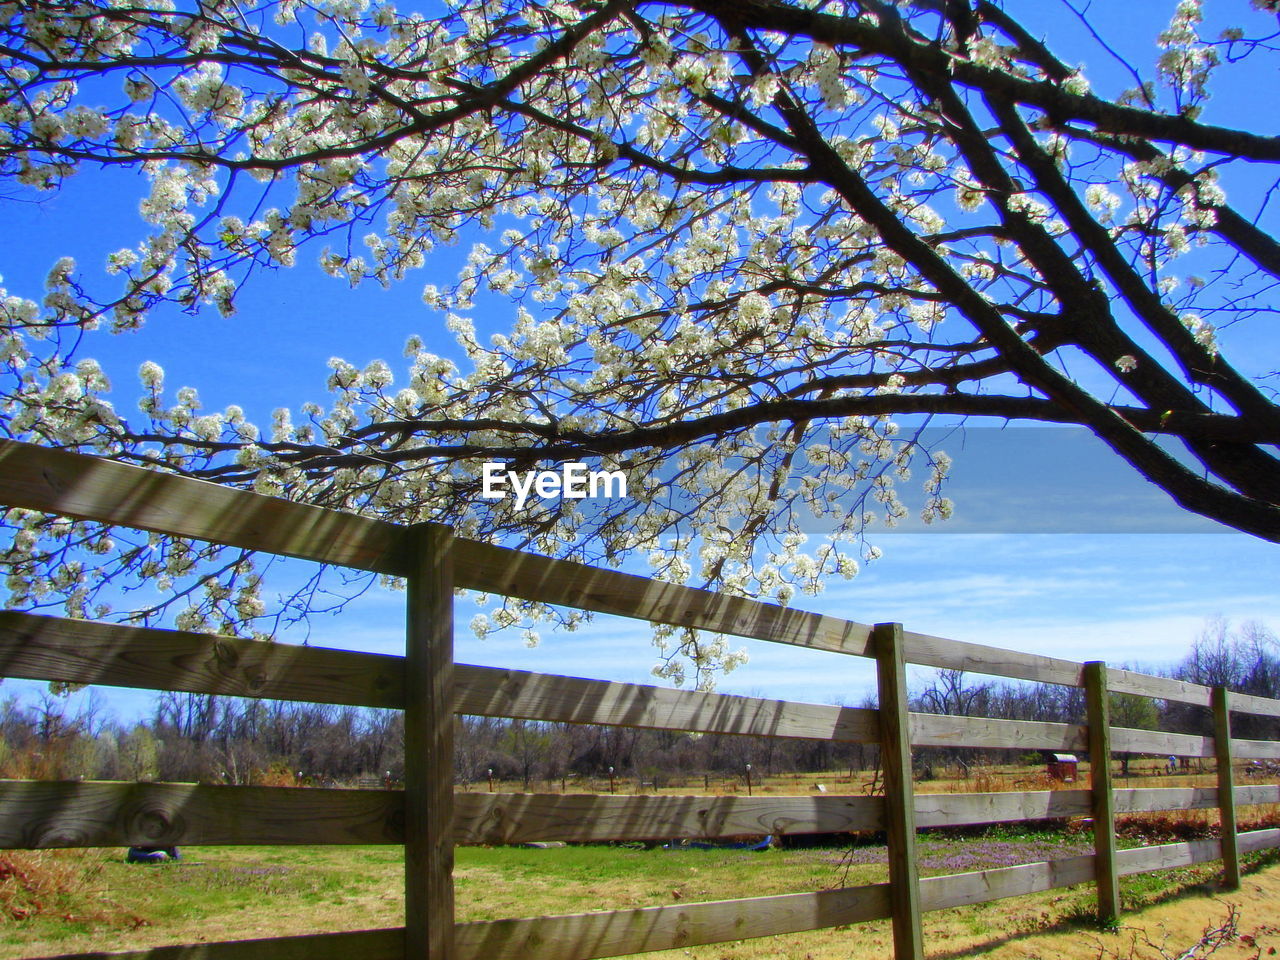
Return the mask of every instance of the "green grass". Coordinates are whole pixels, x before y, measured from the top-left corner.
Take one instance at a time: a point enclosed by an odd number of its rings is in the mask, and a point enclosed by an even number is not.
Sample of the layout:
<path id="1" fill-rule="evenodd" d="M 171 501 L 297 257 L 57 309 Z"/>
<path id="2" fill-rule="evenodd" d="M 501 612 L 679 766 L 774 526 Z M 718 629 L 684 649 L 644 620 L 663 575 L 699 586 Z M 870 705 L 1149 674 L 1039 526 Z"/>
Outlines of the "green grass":
<path id="1" fill-rule="evenodd" d="M 191 847 L 180 864 L 126 865 L 122 849 L 0 853 L 0 904 L 0 957 L 136 948 L 160 944 L 273 936 L 401 925 L 403 861 L 400 847 Z M 762 896 L 884 881 L 885 869 L 872 848 L 854 848 L 852 859 L 836 848 L 767 851 L 705 850 L 670 851 L 621 846 L 584 846 L 547 849 L 459 847 L 455 873 L 459 920 L 480 920 Z M 1123 903 L 1129 909 L 1212 884 L 1217 865 L 1208 864 L 1123 879 Z M 922 862 L 990 844 L 993 857 L 1002 856 L 998 843 L 1019 840 L 1044 845 L 1051 836 L 1041 832 L 994 831 L 985 838 L 921 838 Z M 1083 887 L 1063 894 L 1054 913 L 1060 922 L 1090 921 L 1092 893 Z M 978 936 L 995 929 L 990 909 L 976 908 L 965 919 L 966 932 Z M 1251 864 L 1277 863 L 1280 853 L 1249 856 Z M 980 852 L 966 870 L 987 867 Z M 1078 844 L 1080 837 L 1059 835 L 1060 840 Z"/>
<path id="2" fill-rule="evenodd" d="M 33 862 L 33 871 L 50 880 L 35 896 L 38 904 L 0 915 L 0 956 L 23 956 L 31 945 L 65 944 L 67 950 L 118 949 L 161 943 L 394 926 L 402 923 L 403 856 L 400 847 L 189 847 L 178 864 L 126 865 L 121 849 L 5 854 Z M 460 921 L 635 907 L 806 891 L 841 884 L 838 850 L 765 851 L 699 850 L 671 851 L 633 847 L 583 846 L 548 849 L 463 847 L 456 850 L 455 885 Z M 863 883 L 884 878 L 882 866 L 861 867 L 844 882 Z"/>
<path id="3" fill-rule="evenodd" d="M 212 924 L 235 924 L 237 915 L 262 911 L 281 901 L 295 907 L 328 908 L 372 885 L 395 886 L 402 875 L 402 858 L 398 849 L 370 849 L 364 853 L 378 868 L 373 876 L 353 867 L 351 852 L 332 848 L 190 848 L 180 863 L 151 865 L 126 864 L 121 849 L 5 854 L 6 861 L 19 864 L 27 879 L 25 883 L 12 876 L 7 879 L 9 907 L 0 920 L 0 944 L 7 948 L 34 940 L 54 942 L 101 935 L 113 940 L 145 930 L 185 929 Z"/>

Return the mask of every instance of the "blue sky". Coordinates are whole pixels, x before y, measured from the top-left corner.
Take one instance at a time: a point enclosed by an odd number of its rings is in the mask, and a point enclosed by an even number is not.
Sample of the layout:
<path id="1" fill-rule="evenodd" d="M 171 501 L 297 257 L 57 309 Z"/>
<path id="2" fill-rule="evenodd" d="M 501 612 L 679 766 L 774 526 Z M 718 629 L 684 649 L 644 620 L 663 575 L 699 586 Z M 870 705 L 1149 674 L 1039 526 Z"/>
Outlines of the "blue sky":
<path id="1" fill-rule="evenodd" d="M 1178 510 L 1087 435 L 1063 430 L 979 427 L 941 442 L 957 461 L 949 494 L 957 501 L 956 519 L 928 533 L 909 523 L 903 532 L 872 534 L 885 555 L 850 582 L 834 581 L 820 597 L 798 597 L 794 605 L 865 622 L 899 620 L 913 630 L 1075 659 L 1159 665 L 1179 659 L 1209 616 L 1261 621 L 1280 634 L 1279 546 L 1217 529 Z M 426 269 L 388 292 L 367 284 L 356 290 L 322 276 L 305 254 L 296 268 L 256 277 L 234 318 L 158 316 L 134 335 L 94 337 L 81 354 L 99 359 L 115 384 L 117 405 L 131 406 L 139 362 L 150 358 L 165 367 L 168 388 L 195 386 L 209 410 L 240 403 L 258 424 L 268 423 L 272 408 L 325 400 L 326 361 L 336 354 L 360 366 L 381 358 L 399 370 L 405 339 L 419 332 L 434 353 L 454 353 L 451 337 L 418 298 L 424 282 L 449 283 L 465 254 L 465 245 L 437 252 Z M 74 177 L 62 192 L 35 203 L 5 198 L 0 272 L 11 292 L 37 297 L 44 274 L 57 257 L 70 254 L 95 273 L 107 252 L 136 243 L 144 228 L 136 210 L 144 180 L 133 172 L 115 171 Z M 655 659 L 645 625 L 601 618 L 575 635 L 544 634 L 541 647 L 527 651 L 516 634 L 475 640 L 465 628 L 474 608 L 459 605 L 458 657 L 461 661 L 644 682 Z M 873 684 L 865 663 L 853 659 L 745 641 L 752 661 L 720 683 L 723 691 L 823 702 L 860 700 Z M 316 621 L 311 641 L 323 645 L 392 653 L 401 649 L 402 595 L 372 591 L 340 618 Z M 1110 32 L 1134 48 L 1134 59 L 1147 73 L 1155 52 L 1151 39 L 1173 4 L 1150 4 L 1160 11 L 1149 30 Z M 1058 4 L 1011 4 L 1037 13 L 1058 40 L 1077 36 L 1075 20 Z M 1253 95 L 1248 83 L 1224 89 L 1215 105 L 1229 115 L 1248 106 Z M 1097 51 L 1085 62 L 1099 92 L 1111 92 L 1114 68 Z M 109 702 L 124 716 L 145 708 L 151 695 L 110 695 Z M 1130 5 L 1096 5 L 1101 16 L 1122 27 Z M 511 311 L 476 318 L 482 328 L 501 329 Z M 7 680 L 0 693 L 34 686 Z"/>

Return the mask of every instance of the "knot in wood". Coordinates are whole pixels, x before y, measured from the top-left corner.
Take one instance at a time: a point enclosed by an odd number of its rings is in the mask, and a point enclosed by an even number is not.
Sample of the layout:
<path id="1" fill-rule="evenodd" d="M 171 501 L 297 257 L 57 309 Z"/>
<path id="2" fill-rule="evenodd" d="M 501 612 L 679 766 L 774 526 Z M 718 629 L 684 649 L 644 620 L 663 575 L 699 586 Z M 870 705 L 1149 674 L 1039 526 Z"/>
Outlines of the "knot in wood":
<path id="1" fill-rule="evenodd" d="M 225 640 L 216 640 L 213 646 L 214 657 L 220 671 L 224 672 L 234 669 L 240 661 L 240 654 L 235 645 Z"/>
<path id="2" fill-rule="evenodd" d="M 155 799 L 140 799 L 128 805 L 124 812 L 124 831 L 131 841 L 143 841 L 148 845 L 171 845 L 177 842 L 185 832 L 185 819 L 178 808 L 173 808 Z"/>

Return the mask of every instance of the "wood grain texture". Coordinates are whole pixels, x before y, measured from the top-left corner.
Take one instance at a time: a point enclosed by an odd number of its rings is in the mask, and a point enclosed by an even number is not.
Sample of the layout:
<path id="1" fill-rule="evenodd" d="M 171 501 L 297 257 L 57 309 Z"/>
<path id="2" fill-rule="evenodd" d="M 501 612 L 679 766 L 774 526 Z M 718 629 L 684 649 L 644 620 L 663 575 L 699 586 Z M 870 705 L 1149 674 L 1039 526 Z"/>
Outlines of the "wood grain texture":
<path id="1" fill-rule="evenodd" d="M 399 657 L 93 622 L 7 611 L 0 613 L 0 676 L 263 698 L 394 708 L 403 707 L 403 657 Z"/>
<path id="2" fill-rule="evenodd" d="M 915 746 L 949 746 L 1078 752 L 1087 749 L 1087 734 L 1084 726 L 1049 722 L 1033 721 L 1001 720 L 985 718 L 913 713 L 909 715 L 911 743 Z"/>
<path id="3" fill-rule="evenodd" d="M 877 797 L 819 795 L 811 797 L 712 797 L 457 793 L 455 797 L 455 842 L 497 844 L 549 840 L 573 842 L 597 842 L 613 840 L 708 839 L 729 836 L 789 835 L 884 829 L 883 800 Z"/>
<path id="4" fill-rule="evenodd" d="M 990 675 L 1080 687 L 1082 665 L 1077 662 L 949 639 L 904 630 L 904 657 L 909 663 Z"/>
<path id="5" fill-rule="evenodd" d="M 1085 855 L 946 876 L 926 878 L 921 883 L 921 906 L 925 912 L 958 906 L 981 903 L 1088 882 L 1094 879 L 1094 855 Z"/>
<path id="6" fill-rule="evenodd" d="M 1170 756 L 1213 757 L 1215 753 L 1214 738 L 1183 734 L 1169 733 L 1160 731 L 1113 727 L 1110 732 L 1110 745 L 1113 752 L 1148 753 L 1164 757 Z"/>
<path id="7" fill-rule="evenodd" d="M 0 504 L 220 543 L 238 547 L 402 576 L 411 569 L 406 529 L 398 525 L 97 458 L 16 441 L 0 440 Z M 841 619 L 668 583 L 459 538 L 455 558 L 455 581 L 457 586 L 595 611 L 865 656 L 870 627 Z"/>
<path id="8" fill-rule="evenodd" d="M 1280 759 L 1280 741 L 1266 741 L 1234 739 L 1231 743 L 1231 751 L 1236 759 Z M 1233 704 L 1236 696 L 1232 694 Z"/>
<path id="9" fill-rule="evenodd" d="M 647 728 L 873 742 L 880 736 L 875 710 L 796 703 L 732 695 L 701 693 L 654 686 L 583 679 L 492 668 L 458 666 L 457 712 L 463 713 L 582 723 L 600 723 Z"/>
<path id="10" fill-rule="evenodd" d="M 1089 816 L 1091 810 L 1089 790 L 936 794 L 915 794 L 916 827 L 936 827 Z"/>
<path id="11" fill-rule="evenodd" d="M 407 582 L 404 735 L 404 806 L 405 820 L 404 863 L 405 959 L 455 960 L 453 865 L 454 697 L 452 535 L 443 527 L 425 524 L 411 528 L 411 571 Z"/>
<path id="12" fill-rule="evenodd" d="M 1211 692 L 1209 687 L 1185 681 L 1170 678 L 1153 676 L 1127 670 L 1109 667 L 1107 671 L 1108 688 L 1114 693 L 1132 694 L 1208 707 L 1210 703 Z"/>
<path id="13" fill-rule="evenodd" d="M 660 581 L 592 566 L 459 539 L 455 574 L 457 585 L 498 594 L 673 625 L 706 629 L 739 636 L 866 657 L 871 627 L 843 619 Z"/>
<path id="14" fill-rule="evenodd" d="M 456 935 L 460 958 L 479 960 L 583 960 L 814 930 L 889 916 L 888 884 L 738 900 L 693 903 L 609 912 L 490 921 L 458 924 Z"/>
<path id="15" fill-rule="evenodd" d="M 1238 889 L 1240 885 L 1240 854 L 1237 835 L 1238 829 L 1235 800 L 1231 729 L 1231 715 L 1230 694 L 1224 686 L 1213 687 L 1212 696 L 1212 707 L 1216 753 L 1216 771 L 1219 796 L 1219 814 L 1221 829 L 1221 844 L 1223 864 L 1223 883 L 1229 889 Z"/>
<path id="16" fill-rule="evenodd" d="M 0 676 L 131 686 L 141 688 L 396 708 L 404 706 L 404 658 L 164 630 L 131 627 L 14 612 L 0 612 Z M 873 742 L 879 737 L 876 711 L 696 692 L 458 664 L 455 670 L 455 712 L 568 722 L 613 724 L 682 730 Z"/>
<path id="17" fill-rule="evenodd" d="M 873 641 L 876 658 L 878 698 L 881 730 L 880 762 L 883 773 L 887 851 L 896 960 L 924 960 L 924 950 L 919 893 L 919 881 L 912 771 L 911 735 L 902 625 L 895 623 L 884 623 L 874 626 Z"/>
<path id="18" fill-rule="evenodd" d="M 1117 862 L 1118 873 L 1123 876 L 1211 861 L 1220 858 L 1221 845 L 1218 839 L 1208 839 L 1127 849 L 1120 851 Z"/>
<path id="19" fill-rule="evenodd" d="M 1271 828 L 1237 834 L 1240 852 L 1251 852 L 1280 847 L 1280 829 Z"/>
<path id="20" fill-rule="evenodd" d="M 0 503 L 70 517 L 217 542 L 238 547 L 379 572 L 401 574 L 406 570 L 402 526 L 120 463 L 11 440 L 0 440 Z"/>
<path id="21" fill-rule="evenodd" d="M 1258 785 L 1237 785 L 1235 789 L 1236 805 L 1241 806 L 1256 804 L 1271 804 L 1280 803 L 1280 784 L 1260 784 Z"/>
<path id="22" fill-rule="evenodd" d="M 273 787 L 236 787 L 187 784 L 56 781 L 0 781 L 0 847 L 29 849 L 98 846 L 217 844 L 391 844 L 403 842 L 403 802 L 401 792 L 358 790 L 315 790 Z"/>
<path id="23" fill-rule="evenodd" d="M 1280 717 L 1280 700 L 1266 698 L 1234 692 L 1232 692 L 1232 711 L 1237 712 L 1276 717 Z"/>
<path id="24" fill-rule="evenodd" d="M 397 844 L 405 842 L 404 791 L 232 787 L 189 784 L 61 781 L 0 781 L 0 848 L 19 849 L 138 845 Z M 883 800 L 876 797 L 683 797 L 651 796 L 483 794 L 457 792 L 454 796 L 454 843 L 498 844 L 553 840 L 587 842 L 840 832 L 883 829 Z"/>
<path id="25" fill-rule="evenodd" d="M 1090 816 L 1091 810 L 1091 791 L 1080 789 L 1069 790 L 959 794 L 915 794 L 917 827 L 963 825 Z M 1116 814 L 1170 810 L 1207 809 L 1218 807 L 1218 789 L 1214 787 L 1185 787 L 1181 788 L 1137 788 L 1112 790 Z M 1280 803 L 1280 784 L 1236 786 L 1235 796 L 1237 805 Z"/>
<path id="26" fill-rule="evenodd" d="M 1218 791 L 1216 787 L 1187 787 L 1183 788 L 1135 788 L 1113 790 L 1115 813 L 1127 813 L 1169 810 L 1206 809 L 1218 806 Z"/>
<path id="27" fill-rule="evenodd" d="M 0 440 L 0 504 L 402 576 L 411 570 L 406 527 L 98 458 L 11 440 Z M 871 656 L 869 625 L 674 584 L 460 538 L 455 541 L 455 584 L 462 587 L 604 613 L 861 656 Z M 1071 661 L 904 631 L 904 655 L 907 662 L 1006 677 L 1080 686 L 1081 664 Z M 1207 687 L 1112 669 L 1114 690 L 1207 705 Z M 1236 709 L 1280 717 L 1280 701 L 1239 696 Z"/>
<path id="28" fill-rule="evenodd" d="M 1120 904 L 1115 827 L 1115 801 L 1111 765 L 1114 732 L 1110 725 L 1108 675 L 1105 663 L 1095 660 L 1085 664 L 1084 673 L 1089 749 L 1094 841 L 1094 864 L 1097 884 L 1098 919 L 1103 925 L 1114 922 L 1119 918 Z"/>

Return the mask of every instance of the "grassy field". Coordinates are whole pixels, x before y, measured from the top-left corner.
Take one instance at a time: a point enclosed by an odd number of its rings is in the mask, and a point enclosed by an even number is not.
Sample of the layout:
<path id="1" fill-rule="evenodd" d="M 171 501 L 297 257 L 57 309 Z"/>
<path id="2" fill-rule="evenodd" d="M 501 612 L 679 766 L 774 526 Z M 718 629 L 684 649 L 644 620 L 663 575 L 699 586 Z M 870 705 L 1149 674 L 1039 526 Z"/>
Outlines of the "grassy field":
<path id="1" fill-rule="evenodd" d="M 124 864 L 121 850 L 8 853 L 0 865 L 0 957 L 24 957 L 177 943 L 400 925 L 402 860 L 400 848 L 187 848 L 182 863 L 148 866 Z M 459 848 L 456 875 L 459 919 L 472 920 L 766 895 L 882 881 L 886 876 L 882 846 L 764 851 L 670 851 L 623 847 L 585 846 L 548 849 Z M 1082 887 L 941 912 L 925 918 L 932 952 L 942 957 L 959 942 L 990 949 L 1033 935 L 1101 936 L 1091 923 L 1092 889 Z M 921 837 L 921 870 L 926 876 L 1083 853 L 1088 843 L 1078 835 L 998 832 L 975 838 Z M 762 960 L 767 957 L 882 957 L 890 941 L 887 923 L 875 924 L 651 955 L 709 960 Z M 1124 886 L 1126 906 L 1137 907 L 1180 896 L 1201 900 L 1214 885 L 1212 864 L 1134 878 Z M 1280 860 L 1264 857 L 1249 878 L 1268 877 L 1280 897 Z"/>
<path id="2" fill-rule="evenodd" d="M 0 959 L 140 948 L 156 945 L 386 927 L 402 924 L 403 855 L 399 847 L 191 847 L 181 863 L 149 866 L 124 864 L 122 849 L 0 853 Z M 858 843 L 841 848 L 671 851 L 633 846 L 576 846 L 546 849 L 459 847 L 455 875 L 459 920 L 483 920 L 764 896 L 881 882 L 887 878 L 884 847 Z M 924 923 L 931 956 L 1064 957 L 1085 960 L 1161 960 L 1159 951 L 1096 929 L 1091 885 L 928 914 Z M 1089 853 L 1091 835 L 1079 825 L 1035 832 L 1021 827 L 992 828 L 977 836 L 922 832 L 918 860 L 922 875 L 952 874 Z M 1152 929 L 1188 946 L 1224 913 L 1213 863 L 1125 879 L 1123 890 L 1128 925 L 1159 915 L 1162 901 L 1179 904 Z M 884 958 L 892 941 L 887 922 L 713 946 L 650 955 L 711 960 Z M 1217 810 L 1130 815 L 1117 824 L 1123 846 L 1210 834 L 1216 826 Z M 979 769 L 965 776 L 916 782 L 917 793 L 1049 788 L 1042 771 L 1014 765 Z M 1257 916 L 1253 936 L 1276 939 L 1264 929 L 1280 903 L 1280 851 L 1254 857 L 1246 889 L 1228 898 Z M 820 783 L 832 794 L 870 793 L 870 776 L 831 774 L 770 778 L 752 785 L 756 795 L 814 795 Z M 1211 786 L 1213 773 L 1159 774 L 1135 766 L 1136 775 L 1116 786 Z M 662 793 L 746 793 L 743 780 L 669 784 Z M 1280 806 L 1240 808 L 1242 827 L 1280 824 Z M 618 792 L 634 793 L 637 784 L 620 782 Z M 569 783 L 569 793 L 596 785 Z M 1080 782 L 1070 787 L 1088 787 L 1087 765 Z"/>

